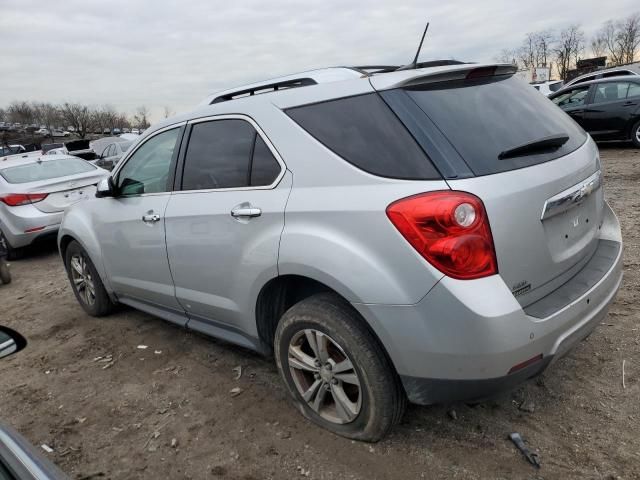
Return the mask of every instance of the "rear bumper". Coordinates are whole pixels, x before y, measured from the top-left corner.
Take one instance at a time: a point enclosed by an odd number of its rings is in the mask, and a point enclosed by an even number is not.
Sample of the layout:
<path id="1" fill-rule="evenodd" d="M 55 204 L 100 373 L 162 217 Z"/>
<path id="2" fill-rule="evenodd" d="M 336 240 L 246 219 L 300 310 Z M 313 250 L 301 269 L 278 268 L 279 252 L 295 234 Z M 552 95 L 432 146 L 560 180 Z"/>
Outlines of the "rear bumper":
<path id="1" fill-rule="evenodd" d="M 37 239 L 41 237 L 55 234 L 59 227 L 63 216 L 63 212 L 49 213 L 42 212 L 32 205 L 25 205 L 17 207 L 7 207 L 0 204 L 0 228 L 4 234 L 10 246 L 14 248 L 18 248 L 30 245 Z M 36 230 L 29 232 L 32 229 Z"/>
<path id="2" fill-rule="evenodd" d="M 557 309 L 522 307 L 498 275 L 471 281 L 462 281 L 444 277 L 419 304 L 403 306 L 353 304 L 368 321 L 385 346 L 401 378 L 410 401 L 421 405 L 461 400 L 481 399 L 510 388 L 538 374 L 591 332 L 605 317 L 622 281 L 622 247 L 619 224 L 608 206 L 601 236 L 603 242 L 614 243 L 616 248 L 605 267 L 595 254 L 583 269 L 601 269 L 598 278 L 591 278 L 591 284 L 579 291 L 577 285 L 585 282 L 580 272 L 550 295 L 558 298 L 543 298 L 539 302 L 556 303 Z M 542 359 L 513 372 L 513 367 L 541 355 Z M 537 318 L 526 311 L 546 314 L 545 318 Z M 559 297 L 566 297 L 563 305 Z"/>

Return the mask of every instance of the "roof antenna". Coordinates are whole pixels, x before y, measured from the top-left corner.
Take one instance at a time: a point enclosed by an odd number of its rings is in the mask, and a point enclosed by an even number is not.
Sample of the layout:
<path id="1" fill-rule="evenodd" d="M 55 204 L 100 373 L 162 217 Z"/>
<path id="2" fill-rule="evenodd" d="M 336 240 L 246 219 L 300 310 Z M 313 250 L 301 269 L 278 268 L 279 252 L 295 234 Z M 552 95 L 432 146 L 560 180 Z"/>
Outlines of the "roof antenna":
<path id="1" fill-rule="evenodd" d="M 415 56 L 412 62 L 397 69 L 396 71 L 400 71 L 404 70 L 415 69 L 417 68 L 417 62 L 424 40 L 429 27 L 429 22 L 428 22 L 423 33 L 420 43 Z"/>

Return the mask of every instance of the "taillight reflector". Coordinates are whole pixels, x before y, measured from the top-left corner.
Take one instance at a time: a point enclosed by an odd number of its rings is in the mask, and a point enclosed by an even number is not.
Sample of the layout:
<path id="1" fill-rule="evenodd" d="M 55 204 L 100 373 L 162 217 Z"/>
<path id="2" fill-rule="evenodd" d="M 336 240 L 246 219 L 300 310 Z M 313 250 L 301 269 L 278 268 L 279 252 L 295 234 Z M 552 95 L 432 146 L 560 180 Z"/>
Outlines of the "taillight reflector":
<path id="1" fill-rule="evenodd" d="M 415 195 L 399 200 L 388 206 L 386 211 L 390 220 L 403 236 L 428 262 L 448 276 L 458 279 L 475 279 L 497 274 L 498 270 L 492 235 L 484 206 L 479 198 L 469 193 L 452 191 L 438 191 Z"/>
<path id="2" fill-rule="evenodd" d="M 30 204 L 39 202 L 45 199 L 49 195 L 45 193 L 35 193 L 23 194 L 9 193 L 11 194 L 0 195 L 0 200 L 4 203 L 9 206 L 18 206 Z"/>

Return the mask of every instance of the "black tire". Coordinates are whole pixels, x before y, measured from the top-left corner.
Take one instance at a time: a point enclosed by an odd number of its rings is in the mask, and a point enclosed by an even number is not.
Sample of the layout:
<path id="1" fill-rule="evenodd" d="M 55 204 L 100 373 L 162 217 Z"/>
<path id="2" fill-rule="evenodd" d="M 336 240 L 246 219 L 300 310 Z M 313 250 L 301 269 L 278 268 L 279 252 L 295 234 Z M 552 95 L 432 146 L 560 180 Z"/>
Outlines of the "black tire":
<path id="1" fill-rule="evenodd" d="M 326 429 L 347 438 L 375 443 L 385 436 L 392 427 L 400 421 L 406 407 L 406 397 L 398 376 L 380 343 L 368 329 L 363 320 L 348 302 L 335 294 L 321 293 L 312 296 L 294 305 L 282 317 L 276 329 L 274 347 L 277 366 L 295 405 L 305 417 Z M 318 411 L 314 410 L 300 394 L 306 387 L 299 389 L 295 382 L 300 383 L 300 375 L 313 375 L 309 382 L 326 382 L 319 372 L 314 373 L 301 369 L 292 371 L 289 362 L 289 344 L 299 338 L 303 343 L 306 338 L 304 331 L 310 330 L 328 338 L 334 350 L 350 361 L 359 384 L 357 394 L 359 410 L 354 418 L 338 423 L 327 419 L 327 410 L 333 408 L 338 415 L 334 392 L 339 393 L 337 388 L 342 388 L 343 395 L 347 388 L 356 388 L 334 378 L 327 380 L 323 404 Z M 327 375 L 326 369 L 322 374 Z"/>
<path id="2" fill-rule="evenodd" d="M 16 260 L 21 258 L 24 254 L 24 248 L 13 248 L 9 243 L 5 235 L 0 230 L 0 242 L 3 242 L 6 250 L 6 256 L 7 260 Z"/>
<path id="3" fill-rule="evenodd" d="M 636 148 L 640 148 L 640 121 L 639 121 L 632 127 L 631 134 L 631 139 L 633 143 Z"/>
<path id="4" fill-rule="evenodd" d="M 8 266 L 4 260 L 4 259 L 0 258 L 0 280 L 1 280 L 3 284 L 7 284 L 11 283 L 12 277 L 11 279 L 11 274 Z"/>
<path id="5" fill-rule="evenodd" d="M 96 269 L 88 255 L 78 242 L 73 241 L 68 244 L 65 254 L 65 265 L 70 283 L 75 296 L 82 307 L 89 315 L 96 317 L 101 317 L 109 314 L 114 310 L 115 305 L 111 300 L 104 286 Z M 87 277 L 93 284 L 94 295 L 93 302 L 87 299 L 86 295 L 82 289 L 79 289 L 74 280 L 72 270 L 72 260 L 76 256 L 83 259 L 86 263 Z"/>

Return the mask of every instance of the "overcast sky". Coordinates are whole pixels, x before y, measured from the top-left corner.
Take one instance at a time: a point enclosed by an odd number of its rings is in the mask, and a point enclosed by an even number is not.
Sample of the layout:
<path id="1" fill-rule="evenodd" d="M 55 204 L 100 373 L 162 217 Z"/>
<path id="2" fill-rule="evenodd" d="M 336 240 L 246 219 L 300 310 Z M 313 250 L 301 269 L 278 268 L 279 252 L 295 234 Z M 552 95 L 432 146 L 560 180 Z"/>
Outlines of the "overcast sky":
<path id="1" fill-rule="evenodd" d="M 89 1 L 85 0 L 0 0 L 0 107 L 14 100 L 54 101 L 76 101 L 94 105 L 109 104 L 131 115 L 139 104 L 148 106 L 155 120 L 159 119 L 165 104 L 175 112 L 187 111 L 213 91 L 245 83 L 322 66 L 407 63 L 413 55 L 426 20 L 432 24 L 420 59 L 451 58 L 470 61 L 492 61 L 502 48 L 519 46 L 525 33 L 550 28 L 561 28 L 572 23 L 581 24 L 588 38 L 605 20 L 620 18 L 640 9 L 638 0 L 539 0 L 526 2 L 511 0 L 436 0 L 397 0 L 382 2 L 355 0 L 294 1 L 290 0 L 249 1 L 235 0 L 142 1 L 126 0 Z"/>

